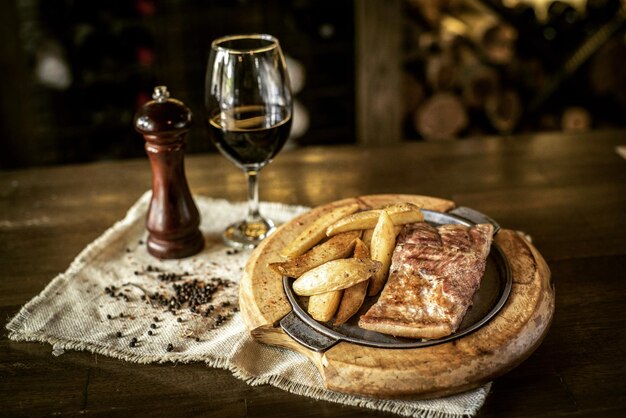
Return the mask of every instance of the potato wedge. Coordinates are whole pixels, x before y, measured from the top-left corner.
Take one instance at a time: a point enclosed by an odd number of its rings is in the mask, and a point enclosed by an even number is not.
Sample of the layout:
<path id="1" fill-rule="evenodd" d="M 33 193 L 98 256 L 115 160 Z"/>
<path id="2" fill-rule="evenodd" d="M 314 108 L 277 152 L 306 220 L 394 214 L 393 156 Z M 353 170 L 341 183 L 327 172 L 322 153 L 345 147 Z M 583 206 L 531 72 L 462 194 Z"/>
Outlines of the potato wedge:
<path id="1" fill-rule="evenodd" d="M 394 225 L 403 225 L 408 223 L 419 222 L 424 220 L 423 214 L 416 205 L 407 202 L 403 202 L 380 209 L 371 210 L 355 213 L 340 219 L 328 227 L 326 231 L 326 236 L 332 236 L 338 233 L 353 230 L 371 229 L 375 227 L 381 212 L 386 211 L 389 215 Z"/>
<path id="2" fill-rule="evenodd" d="M 335 325 L 340 325 L 344 323 L 355 314 L 356 314 L 362 305 L 365 298 L 369 281 L 366 280 L 350 287 L 345 289 L 336 315 Z M 369 259 L 370 257 L 369 251 L 365 244 L 359 239 L 357 238 L 353 257 L 361 259 Z"/>
<path id="3" fill-rule="evenodd" d="M 373 233 L 371 245 L 371 259 L 381 262 L 381 268 L 371 277 L 368 291 L 368 295 L 371 296 L 378 294 L 383 288 L 387 278 L 396 241 L 396 232 L 392 220 L 386 211 L 382 211 Z"/>
<path id="4" fill-rule="evenodd" d="M 325 242 L 314 247 L 307 252 L 293 259 L 283 262 L 270 263 L 268 267 L 281 274 L 290 277 L 298 278 L 304 273 L 312 269 L 329 261 L 349 257 L 353 250 L 355 245 L 355 241 L 360 237 L 362 231 L 351 231 L 335 235 Z"/>
<path id="5" fill-rule="evenodd" d="M 373 232 L 373 228 L 371 229 L 367 229 L 363 231 L 363 234 L 361 239 L 368 249 L 371 248 L 371 243 Z"/>
<path id="6" fill-rule="evenodd" d="M 356 203 L 335 208 L 320 216 L 280 252 L 283 257 L 294 258 L 304 253 L 315 245 L 324 238 L 327 227 L 338 220 L 354 213 L 359 209 L 359 205 Z"/>
<path id="7" fill-rule="evenodd" d="M 309 297 L 308 312 L 314 319 L 323 322 L 329 321 L 334 315 L 342 299 L 343 290 L 338 290 L 315 295 Z"/>
<path id="8" fill-rule="evenodd" d="M 355 240 L 355 244 L 353 256 L 354 258 L 368 260 L 366 259 L 371 259 L 370 257 L 370 253 L 368 248 L 363 241 L 359 238 L 358 238 L 356 239 Z"/>
<path id="9" fill-rule="evenodd" d="M 319 266 L 301 275 L 293 284 L 293 289 L 296 294 L 304 296 L 310 296 L 318 294 L 347 288 L 355 284 L 366 280 L 377 272 L 381 267 L 381 263 L 373 260 L 365 260 L 353 258 L 345 259 L 333 260 Z"/>

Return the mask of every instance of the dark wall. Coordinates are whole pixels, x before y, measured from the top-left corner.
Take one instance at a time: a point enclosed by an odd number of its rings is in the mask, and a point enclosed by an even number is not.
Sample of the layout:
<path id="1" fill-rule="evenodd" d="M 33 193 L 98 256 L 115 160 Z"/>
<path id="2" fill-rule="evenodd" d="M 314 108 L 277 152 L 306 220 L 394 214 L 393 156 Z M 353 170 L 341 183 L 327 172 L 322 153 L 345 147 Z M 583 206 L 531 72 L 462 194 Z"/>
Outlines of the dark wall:
<path id="1" fill-rule="evenodd" d="M 205 68 L 211 40 L 232 33 L 266 32 L 278 36 L 287 55 L 298 60 L 305 71 L 304 87 L 295 96 L 299 105 L 294 116 L 294 127 L 308 115 L 308 129 L 290 142 L 300 145 L 355 143 L 355 132 L 355 28 L 375 37 L 379 29 L 400 31 L 403 41 L 401 63 L 403 83 L 396 97 L 402 104 L 402 119 L 404 139 L 433 140 L 554 130 L 573 131 L 626 127 L 626 84 L 623 69 L 626 64 L 626 22 L 621 0 L 585 0 L 575 8 L 567 1 L 555 0 L 531 5 L 523 1 L 514 6 L 499 0 L 457 1 L 403 0 L 401 20 L 391 22 L 381 17 L 368 27 L 354 28 L 354 0 L 7 0 L 0 3 L 0 169 L 123 158 L 144 157 L 143 141 L 132 129 L 133 112 L 148 100 L 155 85 L 166 84 L 174 97 L 183 100 L 194 112 L 195 125 L 188 137 L 188 152 L 213 152 L 204 124 L 203 96 Z M 385 73 L 369 67 L 359 74 L 379 80 Z M 376 110 L 376 103 L 359 102 L 358 106 Z M 363 54 L 378 54 L 364 46 Z M 395 110 L 384 108 L 385 115 Z"/>

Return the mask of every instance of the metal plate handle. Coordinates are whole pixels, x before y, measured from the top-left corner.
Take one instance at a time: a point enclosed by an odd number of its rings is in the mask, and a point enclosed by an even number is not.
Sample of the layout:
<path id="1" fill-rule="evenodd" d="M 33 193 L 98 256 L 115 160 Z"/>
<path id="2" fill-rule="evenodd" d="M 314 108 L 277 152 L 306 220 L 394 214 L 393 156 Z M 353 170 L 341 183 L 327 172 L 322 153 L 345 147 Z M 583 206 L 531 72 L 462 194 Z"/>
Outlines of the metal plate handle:
<path id="1" fill-rule="evenodd" d="M 302 345 L 314 351 L 319 352 L 326 350 L 338 342 L 338 340 L 330 337 L 321 333 L 314 328 L 310 326 L 303 321 L 292 311 L 280 321 L 280 326 L 289 336 Z"/>

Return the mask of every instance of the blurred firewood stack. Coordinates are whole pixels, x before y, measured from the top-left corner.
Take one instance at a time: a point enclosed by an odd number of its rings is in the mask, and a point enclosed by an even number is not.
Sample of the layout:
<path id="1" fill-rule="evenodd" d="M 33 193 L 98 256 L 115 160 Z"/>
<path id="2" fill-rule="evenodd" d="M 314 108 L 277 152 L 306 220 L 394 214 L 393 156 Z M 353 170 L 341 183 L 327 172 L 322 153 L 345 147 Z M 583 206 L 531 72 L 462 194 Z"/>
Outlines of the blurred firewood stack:
<path id="1" fill-rule="evenodd" d="M 430 140 L 485 134 L 505 134 L 546 130 L 580 131 L 595 128 L 624 126 L 626 111 L 626 81 L 621 71 L 626 65 L 625 17 L 621 0 L 595 0 L 538 2 L 483 0 L 406 0 L 404 18 L 404 60 L 403 93 L 405 116 L 404 130 L 407 137 L 419 137 Z"/>

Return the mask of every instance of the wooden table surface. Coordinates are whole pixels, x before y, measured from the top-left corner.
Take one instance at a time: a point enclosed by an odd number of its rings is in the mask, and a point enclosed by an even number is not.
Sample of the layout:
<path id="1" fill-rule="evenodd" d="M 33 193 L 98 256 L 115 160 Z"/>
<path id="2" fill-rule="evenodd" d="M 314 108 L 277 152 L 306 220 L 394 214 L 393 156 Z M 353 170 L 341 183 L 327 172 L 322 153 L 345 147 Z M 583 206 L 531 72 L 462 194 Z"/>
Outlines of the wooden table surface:
<path id="1" fill-rule="evenodd" d="M 572 135 L 552 134 L 462 141 L 451 143 L 407 143 L 387 148 L 307 148 L 282 152 L 261 175 L 261 199 L 295 204 L 316 205 L 349 196 L 378 193 L 408 193 L 440 196 L 489 214 L 507 228 L 527 231 L 549 264 L 556 287 L 556 315 L 549 334 L 534 354 L 520 366 L 496 381 L 479 417 L 626 416 L 626 193 L 626 161 L 615 152 L 616 145 L 626 145 L 626 131 Z M 0 340 L 0 408 L 3 416 L 61 415 L 85 413 L 128 415 L 242 417 L 307 417 L 390 416 L 382 413 L 299 397 L 269 386 L 251 387 L 222 370 L 211 369 L 203 365 L 138 365 L 84 352 L 68 352 L 56 358 L 47 344 L 9 342 L 5 329 Z M 151 175 L 147 159 L 7 172 L 0 172 L 0 314 L 6 322 L 22 305 L 39 293 L 54 276 L 65 270 L 76 254 L 122 216 L 150 184 Z M 245 194 L 243 175 L 220 155 L 187 157 L 187 174 L 193 193 L 242 201 Z"/>

